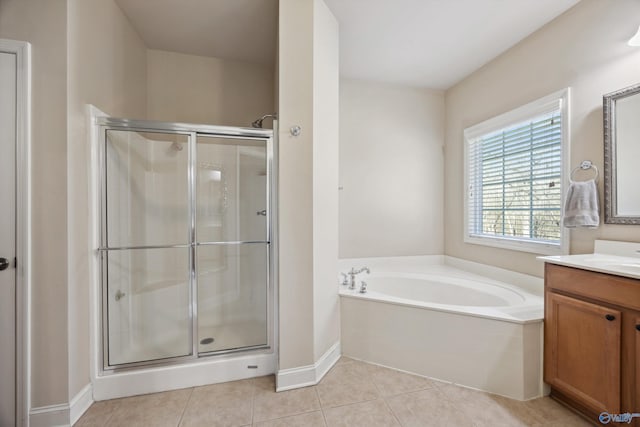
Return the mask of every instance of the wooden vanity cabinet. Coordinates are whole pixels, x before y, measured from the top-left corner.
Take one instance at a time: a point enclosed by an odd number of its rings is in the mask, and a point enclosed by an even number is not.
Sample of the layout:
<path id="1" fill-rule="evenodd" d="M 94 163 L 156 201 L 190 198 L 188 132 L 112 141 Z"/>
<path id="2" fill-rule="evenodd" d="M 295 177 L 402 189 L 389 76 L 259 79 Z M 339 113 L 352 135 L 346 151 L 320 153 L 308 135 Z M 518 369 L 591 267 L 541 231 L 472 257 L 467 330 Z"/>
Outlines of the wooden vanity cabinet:
<path id="1" fill-rule="evenodd" d="M 634 378 L 635 378 L 634 384 L 630 393 L 633 393 L 635 397 L 632 404 L 633 412 L 640 413 L 640 313 L 637 313 L 632 325 L 632 339 L 635 345 L 635 352 L 632 354 L 633 358 L 629 362 L 634 365 L 635 374 Z M 640 420 L 636 419 L 636 426 L 640 426 Z"/>
<path id="2" fill-rule="evenodd" d="M 549 307 L 547 321 L 549 326 L 545 331 L 545 347 L 548 351 L 545 358 L 545 381 L 552 386 L 577 399 L 583 404 L 595 412 L 620 412 L 620 381 L 621 325 L 620 312 L 598 305 L 585 302 L 575 298 L 548 292 L 544 303 Z M 612 320 L 605 320 L 608 315 Z"/>
<path id="3" fill-rule="evenodd" d="M 573 407 L 597 424 L 599 413 L 606 412 L 614 414 L 640 412 L 640 280 L 626 278 L 546 263 L 545 268 L 544 380 L 551 386 L 551 396 Z M 640 427 L 640 419 L 636 418 L 631 425 Z"/>

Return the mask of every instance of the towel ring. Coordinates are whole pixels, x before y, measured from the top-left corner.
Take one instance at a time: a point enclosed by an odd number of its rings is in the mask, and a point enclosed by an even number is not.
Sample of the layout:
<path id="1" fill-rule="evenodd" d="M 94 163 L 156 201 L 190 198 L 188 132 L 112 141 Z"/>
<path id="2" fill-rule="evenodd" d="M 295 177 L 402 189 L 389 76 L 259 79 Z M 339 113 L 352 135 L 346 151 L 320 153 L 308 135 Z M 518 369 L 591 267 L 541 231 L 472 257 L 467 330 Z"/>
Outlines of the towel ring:
<path id="1" fill-rule="evenodd" d="M 594 179 L 597 183 L 597 180 L 599 175 L 599 171 L 597 167 L 590 161 L 589 160 L 585 160 L 581 162 L 581 164 L 573 169 L 570 174 L 570 180 L 573 181 L 574 173 L 579 170 L 583 170 L 594 169 L 595 171 L 595 175 Z"/>

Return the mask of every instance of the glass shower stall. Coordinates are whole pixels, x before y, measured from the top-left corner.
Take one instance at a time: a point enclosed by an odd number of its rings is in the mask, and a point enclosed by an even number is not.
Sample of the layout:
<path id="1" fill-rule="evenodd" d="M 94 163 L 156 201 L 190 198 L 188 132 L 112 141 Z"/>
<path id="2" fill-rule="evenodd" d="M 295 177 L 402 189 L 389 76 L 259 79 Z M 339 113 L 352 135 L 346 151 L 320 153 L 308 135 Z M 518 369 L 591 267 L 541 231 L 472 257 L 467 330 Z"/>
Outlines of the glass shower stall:
<path id="1" fill-rule="evenodd" d="M 252 351 L 270 351 L 273 347 L 274 304 L 272 224 L 274 147 L 273 130 L 139 121 L 98 117 L 100 180 L 100 231 L 102 363 L 104 371 L 154 364 L 187 362 L 206 356 Z"/>

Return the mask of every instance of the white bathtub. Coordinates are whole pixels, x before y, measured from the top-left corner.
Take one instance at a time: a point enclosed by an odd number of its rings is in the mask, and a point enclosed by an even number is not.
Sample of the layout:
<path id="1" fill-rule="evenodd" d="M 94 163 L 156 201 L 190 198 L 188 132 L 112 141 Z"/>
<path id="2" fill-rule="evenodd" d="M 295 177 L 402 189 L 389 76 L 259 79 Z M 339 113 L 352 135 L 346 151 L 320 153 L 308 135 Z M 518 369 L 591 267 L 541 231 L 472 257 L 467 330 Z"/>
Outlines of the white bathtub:
<path id="1" fill-rule="evenodd" d="M 343 355 L 522 400 L 538 397 L 543 394 L 542 371 L 542 355 L 543 285 L 541 279 L 443 256 L 426 257 L 378 258 L 340 260 L 341 271 L 366 266 L 372 270 L 370 275 L 362 274 L 358 276 L 358 288 L 354 291 L 341 286 L 342 345 Z M 361 279 L 367 282 L 367 293 L 358 293 Z"/>

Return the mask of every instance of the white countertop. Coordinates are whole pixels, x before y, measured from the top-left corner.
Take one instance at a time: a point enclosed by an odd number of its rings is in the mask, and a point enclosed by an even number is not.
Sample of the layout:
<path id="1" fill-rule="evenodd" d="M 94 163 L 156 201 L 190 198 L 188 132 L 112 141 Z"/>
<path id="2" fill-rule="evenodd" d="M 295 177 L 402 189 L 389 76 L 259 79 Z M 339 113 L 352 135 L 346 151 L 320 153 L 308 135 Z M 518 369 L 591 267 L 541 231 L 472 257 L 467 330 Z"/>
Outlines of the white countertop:
<path id="1" fill-rule="evenodd" d="M 593 254 L 568 255 L 556 256 L 548 256 L 538 257 L 538 259 L 549 263 L 609 274 L 637 279 L 640 279 L 640 243 L 622 242 L 596 240 L 595 248 Z"/>

